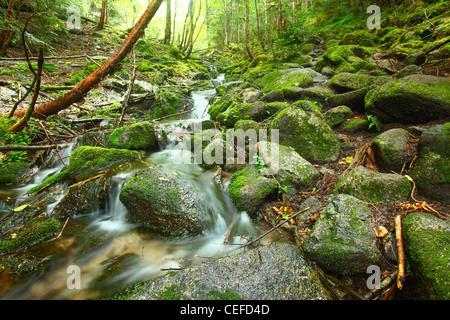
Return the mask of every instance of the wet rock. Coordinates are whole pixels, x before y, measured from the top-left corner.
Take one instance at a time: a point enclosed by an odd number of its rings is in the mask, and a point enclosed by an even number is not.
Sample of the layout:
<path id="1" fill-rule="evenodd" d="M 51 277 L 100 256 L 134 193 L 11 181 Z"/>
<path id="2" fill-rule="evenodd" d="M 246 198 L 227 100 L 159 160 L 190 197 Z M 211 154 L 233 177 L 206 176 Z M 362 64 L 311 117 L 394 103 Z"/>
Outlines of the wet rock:
<path id="1" fill-rule="evenodd" d="M 400 79 L 394 82 L 379 86 L 369 91 L 365 98 L 365 108 L 367 113 L 376 115 L 384 122 L 392 122 L 409 123 L 413 124 L 422 123 L 437 119 L 444 118 L 450 115 L 450 92 L 448 89 L 450 86 L 450 79 L 443 77 L 439 77 L 427 75 L 412 75 Z"/>
<path id="2" fill-rule="evenodd" d="M 380 202 L 400 200 L 406 200 L 410 195 L 410 181 L 405 177 L 400 175 L 387 173 L 379 173 L 371 171 L 362 166 L 358 166 L 340 180 L 337 184 L 335 189 L 338 193 L 351 195 L 365 201 Z"/>
<path id="3" fill-rule="evenodd" d="M 123 187 L 120 193 L 120 200 L 129 211 L 134 220 L 149 230 L 166 237 L 173 238 L 179 238 L 199 235 L 210 228 L 214 224 L 213 212 L 201 187 L 197 185 L 177 172 L 173 172 L 160 166 L 155 166 L 141 171 Z"/>
<path id="4" fill-rule="evenodd" d="M 275 117 L 271 125 L 271 129 L 279 130 L 279 140 L 280 144 L 291 147 L 301 156 L 305 159 L 311 162 L 316 162 L 323 163 L 329 161 L 336 161 L 340 151 L 340 146 L 334 133 L 326 122 L 320 110 L 313 104 L 307 101 L 300 100 L 290 107 L 283 110 Z"/>
<path id="5" fill-rule="evenodd" d="M 371 221 L 372 215 L 366 204 L 362 201 L 354 197 L 347 195 L 338 195 L 333 197 L 319 217 L 305 241 L 303 247 L 305 254 L 312 260 L 316 262 L 325 269 L 335 273 L 347 275 L 366 272 L 368 266 L 378 264 L 380 257 L 376 245 L 376 237 L 371 227 Z"/>
<path id="6" fill-rule="evenodd" d="M 259 247 L 243 253 L 199 264 L 177 272 L 173 275 L 167 275 L 151 280 L 145 288 L 131 298 L 133 300 L 157 300 L 161 299 L 200 300 L 227 299 L 239 300 L 326 300 L 331 298 L 321 283 L 318 273 L 302 255 L 298 247 L 284 243 L 274 243 L 270 245 Z"/>
<path id="7" fill-rule="evenodd" d="M 422 212 L 408 214 L 402 221 L 402 225 L 405 249 L 406 254 L 410 262 L 414 277 L 418 279 L 420 292 L 423 298 L 435 300 L 450 300 L 450 279 L 448 271 L 448 267 L 450 262 L 450 253 L 448 245 L 450 241 L 450 225 L 447 220 L 440 219 L 428 213 Z"/>

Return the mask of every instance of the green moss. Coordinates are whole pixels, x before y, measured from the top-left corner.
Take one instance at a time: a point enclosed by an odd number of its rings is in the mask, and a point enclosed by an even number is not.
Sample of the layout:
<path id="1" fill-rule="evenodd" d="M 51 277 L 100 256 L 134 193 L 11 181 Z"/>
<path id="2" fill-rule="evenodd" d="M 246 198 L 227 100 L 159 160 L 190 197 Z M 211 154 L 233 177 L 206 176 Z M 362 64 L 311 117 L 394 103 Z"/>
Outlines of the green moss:
<path id="1" fill-rule="evenodd" d="M 259 87 L 266 93 L 276 90 L 280 90 L 287 89 L 294 87 L 305 87 L 311 85 L 313 82 L 313 78 L 312 74 L 304 72 L 303 69 L 289 69 L 285 70 L 278 70 L 272 71 L 268 73 L 261 78 L 254 81 L 255 85 Z"/>
<path id="2" fill-rule="evenodd" d="M 45 188 L 55 183 L 57 183 L 70 178 L 71 176 L 72 178 L 72 173 L 71 169 L 67 169 L 55 175 L 50 177 L 40 184 L 28 190 L 27 193 L 29 194 L 37 192 L 44 188 Z"/>
<path id="3" fill-rule="evenodd" d="M 59 232 L 60 226 L 59 222 L 56 219 L 41 216 L 32 219 L 23 226 L 19 231 L 6 234 L 0 242 L 0 254 L 10 253 L 16 250 L 29 248 L 51 238 Z"/>
<path id="4" fill-rule="evenodd" d="M 221 113 L 217 116 L 216 120 L 224 124 L 228 128 L 234 127 L 236 123 L 240 120 L 251 120 L 250 115 L 250 110 L 251 104 L 245 103 L 241 103 L 234 101 L 228 108 L 226 111 Z"/>
<path id="5" fill-rule="evenodd" d="M 223 292 L 220 292 L 216 290 L 212 290 L 207 294 L 206 299 L 209 300 L 242 300 L 242 296 L 237 293 L 229 289 L 227 289 Z"/>
<path id="6" fill-rule="evenodd" d="M 84 146 L 76 149 L 72 154 L 70 160 L 70 168 L 78 180 L 84 179 L 96 172 L 106 169 L 109 166 L 120 163 L 135 161 L 139 161 L 139 153 L 136 151 L 117 149 L 107 149 L 105 148 Z"/>
<path id="7" fill-rule="evenodd" d="M 181 286 L 177 285 L 173 285 L 165 287 L 163 291 L 159 293 L 159 294 L 156 299 L 157 300 L 181 300 L 182 298 L 182 290 Z"/>
<path id="8" fill-rule="evenodd" d="M 4 184 L 17 183 L 19 182 L 18 179 L 25 172 L 28 167 L 28 163 L 24 162 L 8 162 L 6 163 L 0 163 L 0 185 Z"/>
<path id="9" fill-rule="evenodd" d="M 217 100 L 209 107 L 208 112 L 208 113 L 211 117 L 211 119 L 216 120 L 218 115 L 221 113 L 225 112 L 228 108 L 233 102 L 232 98 L 230 95 L 226 95 L 221 98 Z"/>
<path id="10" fill-rule="evenodd" d="M 368 48 L 363 47 L 355 45 L 341 45 L 337 46 L 333 46 L 326 50 L 322 56 L 317 63 L 315 69 L 320 72 L 322 68 L 327 67 L 337 72 L 347 72 L 354 73 L 361 69 L 370 68 L 372 69 L 377 68 L 368 60 L 371 56 L 371 53 Z"/>

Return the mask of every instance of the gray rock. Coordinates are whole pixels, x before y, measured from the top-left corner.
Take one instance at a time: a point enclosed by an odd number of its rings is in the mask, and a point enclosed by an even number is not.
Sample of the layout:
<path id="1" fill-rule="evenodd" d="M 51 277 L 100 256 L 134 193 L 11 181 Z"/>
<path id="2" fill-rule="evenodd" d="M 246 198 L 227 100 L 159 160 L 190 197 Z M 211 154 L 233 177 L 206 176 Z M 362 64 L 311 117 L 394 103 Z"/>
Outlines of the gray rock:
<path id="1" fill-rule="evenodd" d="M 347 195 L 338 195 L 333 197 L 319 217 L 305 241 L 303 247 L 305 254 L 311 259 L 327 270 L 346 275 L 366 272 L 368 266 L 379 264 L 379 254 L 376 245 L 376 237 L 372 229 L 371 224 L 372 215 L 366 204 L 362 201 L 354 197 Z"/>
<path id="2" fill-rule="evenodd" d="M 348 107 L 344 105 L 342 105 L 333 108 L 327 111 L 324 115 L 325 119 L 327 122 L 331 127 L 336 126 L 340 124 L 346 119 L 350 118 L 354 115 L 353 114 L 352 110 Z"/>
<path id="3" fill-rule="evenodd" d="M 423 74 L 422 69 L 416 65 L 413 64 L 405 67 L 398 72 L 399 77 L 402 78 L 410 75 L 417 74 Z"/>
<path id="4" fill-rule="evenodd" d="M 13 99 L 18 97 L 18 93 L 15 91 L 5 87 L 0 87 L 0 99 L 3 101 L 9 101 Z"/>
<path id="5" fill-rule="evenodd" d="M 143 290 L 131 297 L 131 300 L 152 300 L 161 299 L 200 300 L 224 299 L 263 300 L 327 300 L 331 298 L 321 283 L 318 273 L 304 257 L 296 246 L 284 243 L 274 243 L 267 246 L 258 247 L 247 252 L 210 261 L 181 270 L 172 275 L 167 275 L 151 280 Z"/>
<path id="6" fill-rule="evenodd" d="M 263 93 L 261 90 L 259 90 L 252 88 L 248 88 L 243 90 L 243 103 L 253 103 L 257 101 L 262 97 Z"/>

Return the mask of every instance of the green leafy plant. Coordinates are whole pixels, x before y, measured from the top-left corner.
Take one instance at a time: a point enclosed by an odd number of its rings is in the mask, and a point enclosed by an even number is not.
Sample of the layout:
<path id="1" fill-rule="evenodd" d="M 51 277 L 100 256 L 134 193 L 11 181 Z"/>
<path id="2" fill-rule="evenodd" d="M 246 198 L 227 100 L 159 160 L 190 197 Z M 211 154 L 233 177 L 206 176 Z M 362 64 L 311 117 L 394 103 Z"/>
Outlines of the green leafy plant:
<path id="1" fill-rule="evenodd" d="M 369 129 L 371 129 L 374 125 L 377 131 L 381 131 L 381 128 L 382 124 L 380 120 L 374 115 L 369 115 L 371 114 L 367 115 L 367 118 L 369 122 Z"/>

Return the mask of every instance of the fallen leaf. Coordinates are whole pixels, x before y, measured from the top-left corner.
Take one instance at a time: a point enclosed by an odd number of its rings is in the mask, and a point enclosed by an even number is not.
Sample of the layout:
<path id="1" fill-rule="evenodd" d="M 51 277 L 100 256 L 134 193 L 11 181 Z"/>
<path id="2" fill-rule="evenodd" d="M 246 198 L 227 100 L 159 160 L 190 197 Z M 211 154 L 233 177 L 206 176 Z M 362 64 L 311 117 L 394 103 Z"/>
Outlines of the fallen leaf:
<path id="1" fill-rule="evenodd" d="M 29 206 L 29 204 L 25 204 L 25 205 L 20 206 L 14 209 L 13 211 L 15 212 L 19 212 L 24 210 L 25 209 Z"/>
<path id="2" fill-rule="evenodd" d="M 376 236 L 380 238 L 387 236 L 389 233 L 389 231 L 383 226 L 378 226 L 375 231 Z"/>

